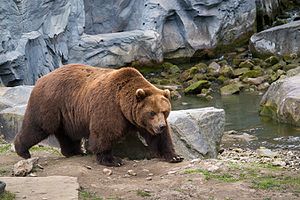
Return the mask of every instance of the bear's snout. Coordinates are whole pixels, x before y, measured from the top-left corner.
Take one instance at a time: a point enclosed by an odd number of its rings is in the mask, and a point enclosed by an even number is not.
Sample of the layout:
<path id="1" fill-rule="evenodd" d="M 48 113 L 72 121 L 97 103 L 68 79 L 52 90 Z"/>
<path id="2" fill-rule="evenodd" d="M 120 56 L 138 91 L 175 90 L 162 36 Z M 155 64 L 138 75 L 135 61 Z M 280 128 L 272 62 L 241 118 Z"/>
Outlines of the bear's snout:
<path id="1" fill-rule="evenodd" d="M 156 128 L 155 126 L 155 131 L 154 129 L 155 134 L 159 134 L 165 131 L 166 127 L 167 127 L 166 124 L 159 124 Z"/>

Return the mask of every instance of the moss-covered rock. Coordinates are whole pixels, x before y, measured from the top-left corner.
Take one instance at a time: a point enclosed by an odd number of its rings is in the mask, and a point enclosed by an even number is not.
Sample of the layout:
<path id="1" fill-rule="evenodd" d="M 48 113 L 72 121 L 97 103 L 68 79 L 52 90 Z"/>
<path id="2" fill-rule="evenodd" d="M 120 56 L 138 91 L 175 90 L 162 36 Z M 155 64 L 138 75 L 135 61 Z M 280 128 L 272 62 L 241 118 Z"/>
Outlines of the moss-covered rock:
<path id="1" fill-rule="evenodd" d="M 217 83 L 222 84 L 223 84 L 229 80 L 229 78 L 222 75 L 217 78 Z"/>
<path id="2" fill-rule="evenodd" d="M 241 62 L 245 61 L 245 59 L 239 58 L 235 58 L 232 60 L 232 64 L 237 67 L 239 66 Z"/>
<path id="3" fill-rule="evenodd" d="M 283 56 L 283 60 L 288 63 L 292 63 L 293 61 L 294 60 L 298 58 L 296 57 L 298 57 L 296 53 L 292 53 L 290 54 L 286 54 Z"/>
<path id="4" fill-rule="evenodd" d="M 204 88 L 209 88 L 211 84 L 209 81 L 205 80 L 200 80 L 192 84 L 184 90 L 184 93 L 189 94 L 197 94 L 202 92 L 200 91 Z"/>
<path id="5" fill-rule="evenodd" d="M 265 62 L 269 65 L 267 66 L 271 66 L 276 64 L 281 60 L 276 56 L 270 56 L 270 57 L 265 60 Z"/>
<path id="6" fill-rule="evenodd" d="M 221 94 L 222 95 L 229 95 L 239 93 L 240 91 L 243 86 L 243 84 L 239 82 L 235 83 L 232 83 L 228 85 L 224 86 L 220 88 Z"/>
<path id="7" fill-rule="evenodd" d="M 220 71 L 220 75 L 222 75 L 226 77 L 233 77 L 234 72 L 233 71 L 232 67 L 228 65 L 225 65 L 221 67 Z"/>
<path id="8" fill-rule="evenodd" d="M 287 65 L 283 67 L 283 70 L 288 71 L 288 70 L 296 68 L 300 66 L 300 64 L 298 63 L 289 63 L 291 64 L 287 64 Z"/>
<path id="9" fill-rule="evenodd" d="M 161 66 L 164 71 L 165 72 L 169 74 L 176 74 L 180 73 L 181 70 L 180 69 L 178 66 L 173 64 L 169 62 L 164 62 Z"/>
<path id="10" fill-rule="evenodd" d="M 250 71 L 250 69 L 246 68 L 237 68 L 239 69 L 234 69 L 233 74 L 233 75 L 237 77 L 238 76 L 242 75 Z"/>
<path id="11" fill-rule="evenodd" d="M 256 69 L 254 70 L 250 70 L 242 75 L 241 78 L 241 79 L 248 78 L 255 78 L 263 75 L 263 71 L 260 69 Z"/>
<path id="12" fill-rule="evenodd" d="M 239 64 L 239 68 L 244 68 L 253 69 L 255 65 L 250 61 L 252 60 L 247 60 L 245 61 L 244 61 Z"/>

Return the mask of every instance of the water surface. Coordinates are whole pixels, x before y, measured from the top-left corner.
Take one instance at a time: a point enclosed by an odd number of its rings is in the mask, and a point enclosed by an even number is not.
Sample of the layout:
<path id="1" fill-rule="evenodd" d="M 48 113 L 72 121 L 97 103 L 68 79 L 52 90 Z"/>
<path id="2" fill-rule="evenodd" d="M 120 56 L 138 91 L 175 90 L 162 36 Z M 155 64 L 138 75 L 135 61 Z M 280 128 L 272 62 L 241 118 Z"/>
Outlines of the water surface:
<path id="1" fill-rule="evenodd" d="M 257 148 L 259 146 L 265 146 L 269 148 L 283 148 L 296 149 L 300 150 L 300 127 L 297 127 L 286 124 L 278 123 L 268 118 L 258 116 L 259 106 L 262 96 L 257 94 L 249 93 L 240 93 L 242 94 L 225 96 L 215 95 L 213 101 L 206 101 L 194 96 L 184 96 L 180 99 L 172 102 L 173 110 L 198 108 L 211 106 L 224 109 L 226 114 L 226 118 L 225 131 L 234 130 L 240 133 L 246 133 L 257 136 L 259 140 L 249 143 L 249 147 Z"/>

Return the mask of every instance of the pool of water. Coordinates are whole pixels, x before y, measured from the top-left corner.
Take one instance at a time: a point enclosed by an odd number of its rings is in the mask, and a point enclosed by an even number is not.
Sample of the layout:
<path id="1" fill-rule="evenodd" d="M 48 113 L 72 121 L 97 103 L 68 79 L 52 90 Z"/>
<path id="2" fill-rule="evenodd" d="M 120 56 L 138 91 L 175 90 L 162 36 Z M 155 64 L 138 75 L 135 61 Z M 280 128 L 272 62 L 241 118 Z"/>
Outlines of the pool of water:
<path id="1" fill-rule="evenodd" d="M 258 116 L 259 106 L 262 96 L 257 94 L 249 93 L 240 93 L 242 94 L 226 96 L 215 95 L 213 101 L 206 101 L 194 96 L 184 96 L 180 99 L 172 102 L 173 110 L 198 108 L 211 106 L 224 109 L 226 114 L 226 118 L 225 131 L 234 130 L 240 133 L 247 133 L 255 136 L 259 139 L 248 144 L 251 147 L 256 148 L 260 146 L 264 146 L 270 148 L 287 148 L 300 150 L 300 127 L 297 127 L 286 124 L 278 123 L 268 118 Z"/>

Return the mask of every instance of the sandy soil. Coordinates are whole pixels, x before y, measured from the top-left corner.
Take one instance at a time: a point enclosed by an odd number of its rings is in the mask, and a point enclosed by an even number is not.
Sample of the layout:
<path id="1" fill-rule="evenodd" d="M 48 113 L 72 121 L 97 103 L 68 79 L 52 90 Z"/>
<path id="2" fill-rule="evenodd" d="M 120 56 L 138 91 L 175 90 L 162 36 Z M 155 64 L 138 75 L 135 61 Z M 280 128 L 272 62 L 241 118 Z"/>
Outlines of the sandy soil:
<path id="1" fill-rule="evenodd" d="M 80 186 L 79 193 L 79 199 L 212 199 L 296 199 L 300 199 L 300 178 L 298 171 L 270 169 L 263 167 L 252 168 L 252 172 L 257 172 L 258 176 L 263 175 L 283 177 L 285 176 L 296 177 L 299 183 L 298 187 L 275 187 L 267 189 L 258 188 L 253 185 L 253 181 L 251 177 L 236 180 L 231 178 L 241 174 L 245 171 L 247 176 L 247 172 L 244 168 L 230 162 L 215 160 L 209 160 L 205 161 L 197 160 L 173 164 L 164 162 L 158 159 L 136 161 L 124 159 L 125 165 L 120 167 L 116 167 L 108 168 L 97 164 L 94 156 L 90 155 L 81 157 L 66 158 L 56 154 L 46 151 L 39 151 L 32 154 L 39 157 L 39 163 L 44 169 L 35 169 L 34 175 L 44 177 L 44 176 L 59 175 L 78 177 L 78 181 Z M 14 153 L 10 152 L 0 154 L 0 176 L 11 176 L 11 171 L 13 164 L 22 159 Z M 112 171 L 112 175 L 108 175 L 103 172 L 105 168 Z M 215 176 L 213 175 L 226 175 L 230 174 L 229 179 L 222 176 Z M 128 170 L 132 170 L 129 175 Z M 205 171 L 199 170 L 200 169 L 205 169 Z"/>

